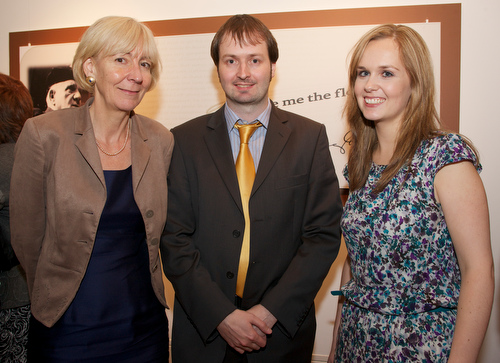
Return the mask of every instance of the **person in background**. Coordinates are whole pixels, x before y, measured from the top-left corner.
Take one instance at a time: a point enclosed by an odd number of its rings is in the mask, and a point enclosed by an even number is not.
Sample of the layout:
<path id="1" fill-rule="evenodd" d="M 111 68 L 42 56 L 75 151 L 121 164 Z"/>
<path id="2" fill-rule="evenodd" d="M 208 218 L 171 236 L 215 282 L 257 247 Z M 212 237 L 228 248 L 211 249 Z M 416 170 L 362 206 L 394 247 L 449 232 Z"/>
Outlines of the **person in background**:
<path id="1" fill-rule="evenodd" d="M 0 359 L 1 363 L 25 363 L 27 359 L 27 348 L 30 307 L 26 276 L 15 255 L 11 245 L 9 214 L 9 198 L 11 173 L 14 160 L 14 147 L 25 121 L 33 115 L 33 103 L 29 92 L 22 82 L 0 72 L 0 242 L 1 246 L 0 255 Z"/>
<path id="2" fill-rule="evenodd" d="M 165 310 L 166 306 L 159 253 L 159 242 L 167 214 L 167 174 L 174 142 L 172 134 L 158 122 L 134 113 L 134 109 L 157 82 L 161 71 L 160 58 L 152 32 L 144 25 L 131 18 L 110 16 L 98 20 L 86 30 L 78 46 L 72 66 L 77 84 L 94 95 L 82 107 L 59 110 L 31 118 L 26 122 L 15 149 L 15 160 L 12 174 L 11 209 L 12 245 L 26 273 L 30 293 L 32 314 L 28 346 L 28 360 L 35 362 L 142 362 L 168 362 L 168 328 Z"/>
<path id="3" fill-rule="evenodd" d="M 225 105 L 213 114 L 201 116 L 173 129 L 176 142 L 169 174 L 169 214 L 160 247 L 166 275 L 173 285 L 176 298 L 174 310 L 172 345 L 172 359 L 174 363 L 270 362 L 311 362 L 316 327 L 314 299 L 338 252 L 340 244 L 340 219 L 342 207 L 337 179 L 329 149 L 325 126 L 295 114 L 277 109 L 269 99 L 269 85 L 275 73 L 278 50 L 275 38 L 261 21 L 249 15 L 237 15 L 230 18 L 217 32 L 212 42 L 211 52 L 226 99 Z M 247 135 L 248 130 L 254 131 L 252 136 Z"/>
<path id="4" fill-rule="evenodd" d="M 348 180 L 350 192 L 345 206 L 341 224 L 349 256 L 343 268 L 342 287 L 344 302 L 339 304 L 329 362 L 476 362 L 487 327 L 493 301 L 494 279 L 487 200 L 479 174 L 481 170 L 477 153 L 470 142 L 463 136 L 445 131 L 441 128 L 435 105 L 434 79 L 429 51 L 422 37 L 408 26 L 387 24 L 372 29 L 359 40 L 352 52 L 349 69 L 349 91 L 344 111 L 352 136 L 352 145 L 344 174 Z"/>
<path id="5" fill-rule="evenodd" d="M 47 87 L 46 102 L 47 108 L 45 112 L 74 107 L 79 107 L 81 104 L 82 97 L 80 89 L 74 79 L 71 67 L 54 67 L 47 77 Z"/>

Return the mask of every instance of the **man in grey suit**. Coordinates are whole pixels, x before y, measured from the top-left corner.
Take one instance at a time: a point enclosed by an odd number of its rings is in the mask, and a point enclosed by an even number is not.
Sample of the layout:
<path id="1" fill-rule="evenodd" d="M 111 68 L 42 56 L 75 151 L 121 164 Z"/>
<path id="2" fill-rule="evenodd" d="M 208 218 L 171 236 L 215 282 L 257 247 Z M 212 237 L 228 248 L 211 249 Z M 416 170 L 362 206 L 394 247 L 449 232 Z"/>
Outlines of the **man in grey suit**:
<path id="1" fill-rule="evenodd" d="M 237 15 L 230 18 L 219 30 L 213 39 L 211 52 L 226 99 L 225 105 L 215 113 L 202 116 L 172 129 L 176 141 L 169 173 L 169 201 L 167 222 L 161 244 L 164 269 L 176 292 L 173 323 L 172 352 L 173 363 L 210 362 L 218 363 L 239 362 L 311 362 L 316 327 L 314 298 L 338 253 L 340 242 L 339 222 L 342 208 L 337 180 L 330 153 L 324 125 L 276 108 L 269 99 L 268 89 L 275 72 L 278 50 L 275 38 L 261 21 L 249 15 Z M 248 146 L 253 162 L 254 180 L 246 197 L 238 165 L 240 149 Z M 258 121 L 258 125 L 246 145 L 240 145 L 239 124 L 254 124 Z"/>

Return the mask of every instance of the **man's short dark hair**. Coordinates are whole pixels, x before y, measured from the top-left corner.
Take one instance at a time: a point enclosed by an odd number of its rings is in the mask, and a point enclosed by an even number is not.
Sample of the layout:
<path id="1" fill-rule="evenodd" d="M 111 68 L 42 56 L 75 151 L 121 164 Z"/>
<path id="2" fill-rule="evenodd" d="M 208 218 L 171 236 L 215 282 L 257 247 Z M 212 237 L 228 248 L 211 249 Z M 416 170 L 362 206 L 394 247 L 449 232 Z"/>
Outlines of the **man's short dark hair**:
<path id="1" fill-rule="evenodd" d="M 73 72 L 71 67 L 54 67 L 47 76 L 46 82 L 47 88 L 48 89 L 54 84 L 70 80 L 74 80 Z"/>
<path id="2" fill-rule="evenodd" d="M 218 67 L 220 54 L 219 55 L 220 45 L 227 35 L 240 44 L 246 44 L 255 45 L 261 42 L 267 43 L 268 53 L 271 63 L 276 63 L 279 56 L 277 41 L 269 30 L 262 21 L 252 16 L 245 14 L 235 15 L 226 21 L 216 33 L 211 44 L 211 56 L 216 66 Z"/>

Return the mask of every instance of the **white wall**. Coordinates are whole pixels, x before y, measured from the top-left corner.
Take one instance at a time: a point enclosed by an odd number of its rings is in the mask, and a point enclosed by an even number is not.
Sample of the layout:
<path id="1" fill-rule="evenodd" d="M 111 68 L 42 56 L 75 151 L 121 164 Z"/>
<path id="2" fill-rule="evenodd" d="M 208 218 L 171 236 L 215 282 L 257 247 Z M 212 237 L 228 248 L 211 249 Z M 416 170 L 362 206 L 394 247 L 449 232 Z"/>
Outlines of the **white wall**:
<path id="1" fill-rule="evenodd" d="M 500 32 L 498 17 L 500 13 L 500 2 L 496 0 L 429 1 L 371 0 L 274 0 L 255 0 L 251 2 L 212 0 L 186 0 L 180 2 L 176 0 L 106 0 L 86 0 L 78 3 L 58 0 L 0 0 L 0 72 L 9 74 L 9 53 L 8 42 L 9 32 L 87 26 L 102 16 L 111 15 L 133 16 L 140 21 L 145 21 L 228 15 L 239 13 L 264 13 L 349 8 L 455 3 L 462 3 L 462 35 L 460 131 L 472 139 L 481 153 L 484 170 L 482 176 L 489 199 L 493 251 L 496 264 L 500 266 L 500 212 L 499 163 L 496 158 L 498 145 L 497 137 L 500 133 L 500 120 L 498 114 L 498 88 L 500 84 L 500 73 L 497 68 L 497 61 L 500 57 L 500 47 L 497 39 Z M 320 327 L 315 350 L 315 359 L 321 361 L 328 352 L 335 301 L 325 293 L 320 296 L 320 312 L 318 316 Z M 498 362 L 500 355 L 500 296 L 498 291 L 495 295 L 494 309 L 480 359 L 481 363 Z M 333 268 L 326 285 L 334 284 L 338 277 Z M 500 287 L 500 268 L 496 268 L 497 288 Z M 336 46 L 334 41 L 324 46 Z"/>

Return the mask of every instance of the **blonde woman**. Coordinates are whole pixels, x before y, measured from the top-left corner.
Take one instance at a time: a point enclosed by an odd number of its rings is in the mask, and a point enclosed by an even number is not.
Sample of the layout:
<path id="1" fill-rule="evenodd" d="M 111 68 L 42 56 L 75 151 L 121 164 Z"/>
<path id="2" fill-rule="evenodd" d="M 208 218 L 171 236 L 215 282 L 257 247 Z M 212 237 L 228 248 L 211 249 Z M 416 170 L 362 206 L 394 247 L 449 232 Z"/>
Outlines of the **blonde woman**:
<path id="1" fill-rule="evenodd" d="M 28 120 L 16 146 L 11 192 L 12 244 L 26 272 L 32 304 L 32 315 L 28 351 L 29 361 L 44 362 L 168 362 L 168 340 L 164 293 L 159 256 L 159 241 L 167 215 L 167 176 L 173 145 L 172 134 L 159 123 L 133 112 L 146 92 L 153 88 L 160 74 L 160 60 L 153 35 L 147 27 L 131 18 L 119 17 L 106 17 L 95 22 L 84 34 L 74 57 L 73 68 L 77 84 L 94 95 L 82 107 L 55 111 Z"/>

